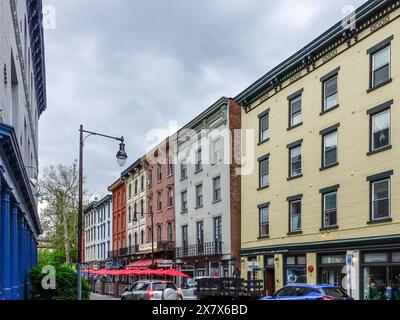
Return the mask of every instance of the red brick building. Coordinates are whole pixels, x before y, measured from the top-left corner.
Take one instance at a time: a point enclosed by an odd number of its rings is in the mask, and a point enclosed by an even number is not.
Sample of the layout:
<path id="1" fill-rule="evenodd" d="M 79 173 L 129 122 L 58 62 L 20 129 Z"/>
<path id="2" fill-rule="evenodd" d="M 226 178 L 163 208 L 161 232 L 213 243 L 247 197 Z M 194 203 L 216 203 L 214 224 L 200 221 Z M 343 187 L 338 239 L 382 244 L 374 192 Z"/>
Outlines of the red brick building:
<path id="1" fill-rule="evenodd" d="M 175 215 L 174 174 L 175 168 L 172 160 L 173 154 L 169 139 L 168 138 L 146 155 L 144 162 L 147 174 L 147 212 L 146 219 L 147 237 L 146 241 L 149 245 L 153 240 L 157 259 L 172 260 L 175 246 Z M 154 226 L 154 232 L 151 231 Z M 144 249 L 150 249 L 150 246 Z"/>
<path id="2" fill-rule="evenodd" d="M 125 180 L 122 178 L 120 178 L 112 184 L 108 189 L 112 193 L 113 205 L 112 214 L 113 212 L 113 219 L 112 242 L 112 249 L 114 252 L 126 248 L 126 191 Z"/>

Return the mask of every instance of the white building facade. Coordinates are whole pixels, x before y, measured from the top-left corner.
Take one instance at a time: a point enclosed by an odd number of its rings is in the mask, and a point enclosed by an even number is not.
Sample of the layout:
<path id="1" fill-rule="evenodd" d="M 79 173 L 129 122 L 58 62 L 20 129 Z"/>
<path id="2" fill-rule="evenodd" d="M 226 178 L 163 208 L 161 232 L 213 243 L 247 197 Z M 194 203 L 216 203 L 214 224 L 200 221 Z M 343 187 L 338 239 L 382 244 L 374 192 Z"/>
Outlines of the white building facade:
<path id="1" fill-rule="evenodd" d="M 108 195 L 99 201 L 93 202 L 84 209 L 85 237 L 85 263 L 91 264 L 105 262 L 108 258 L 108 254 L 112 249 L 112 195 Z"/>
<path id="2" fill-rule="evenodd" d="M 172 139 L 175 143 L 176 172 L 175 177 L 176 229 L 176 264 L 184 272 L 191 276 L 234 276 L 240 265 L 239 253 L 240 225 L 240 198 L 240 179 L 233 173 L 235 165 L 231 163 L 232 153 L 232 136 L 234 129 L 240 128 L 240 114 L 239 107 L 230 99 L 222 98 L 178 132 Z"/>
<path id="3" fill-rule="evenodd" d="M 126 224 L 127 228 L 126 232 L 127 236 L 126 242 L 128 246 L 128 250 L 127 254 L 130 255 L 136 254 L 139 250 L 139 246 L 145 244 L 146 240 L 146 198 L 147 178 L 146 171 L 143 166 L 141 158 L 139 159 L 122 174 L 126 179 Z"/>
<path id="4" fill-rule="evenodd" d="M 1 206 L 0 213 L 1 228 L 0 233 L 0 300 L 10 300 L 29 299 L 29 281 L 28 270 L 37 263 L 37 249 L 38 237 L 42 231 L 39 219 L 37 206 L 38 146 L 38 119 L 47 106 L 46 93 L 45 59 L 43 30 L 42 1 L 25 1 L 9 0 L 0 2 L 0 195 Z"/>

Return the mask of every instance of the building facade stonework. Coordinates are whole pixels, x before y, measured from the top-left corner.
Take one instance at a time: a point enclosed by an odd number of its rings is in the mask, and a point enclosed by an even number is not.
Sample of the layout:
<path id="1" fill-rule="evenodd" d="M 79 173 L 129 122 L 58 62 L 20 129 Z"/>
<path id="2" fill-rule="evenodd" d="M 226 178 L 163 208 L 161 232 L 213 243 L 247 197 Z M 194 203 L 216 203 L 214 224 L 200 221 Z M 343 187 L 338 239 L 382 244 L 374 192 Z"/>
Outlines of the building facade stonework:
<path id="1" fill-rule="evenodd" d="M 222 98 L 184 127 L 172 138 L 175 142 L 176 175 L 175 179 L 176 225 L 176 262 L 180 269 L 190 276 L 203 276 L 232 277 L 240 266 L 240 177 L 236 173 L 237 166 L 233 155 L 234 131 L 240 128 L 240 108 L 232 99 Z M 240 149 L 240 141 L 236 141 Z"/>
<path id="2" fill-rule="evenodd" d="M 84 263 L 90 264 L 92 268 L 96 265 L 99 267 L 106 264 L 104 262 L 108 259 L 108 255 L 112 248 L 112 224 L 113 220 L 112 213 L 112 195 L 108 195 L 98 201 L 97 200 L 88 205 L 83 211 L 84 217 L 84 249 L 85 247 Z"/>
<path id="3" fill-rule="evenodd" d="M 37 187 L 38 167 L 38 119 L 47 106 L 46 93 L 45 58 L 42 19 L 42 1 L 21 1 L 12 0 L 0 2 L 0 68 L 1 72 L 0 83 L 0 234 L 0 300 L 18 300 L 30 298 L 30 286 L 29 269 L 37 264 L 37 253 L 38 237 L 42 232 L 38 213 L 37 202 L 38 191 Z"/>
<path id="4" fill-rule="evenodd" d="M 241 233 L 242 277 L 263 279 L 268 295 L 290 282 L 327 283 L 343 286 L 355 299 L 376 299 L 383 292 L 391 298 L 397 297 L 400 284 L 400 241 L 399 232 L 400 214 L 400 163 L 399 124 L 400 112 L 399 97 L 400 73 L 400 5 L 399 1 L 368 1 L 358 9 L 354 28 L 344 29 L 341 21 L 307 46 L 238 95 L 235 100 L 242 106 L 242 129 L 255 129 L 257 137 L 250 143 L 243 143 L 243 150 L 255 149 L 255 157 L 251 162 L 254 167 L 253 174 L 242 176 L 242 229 Z"/>

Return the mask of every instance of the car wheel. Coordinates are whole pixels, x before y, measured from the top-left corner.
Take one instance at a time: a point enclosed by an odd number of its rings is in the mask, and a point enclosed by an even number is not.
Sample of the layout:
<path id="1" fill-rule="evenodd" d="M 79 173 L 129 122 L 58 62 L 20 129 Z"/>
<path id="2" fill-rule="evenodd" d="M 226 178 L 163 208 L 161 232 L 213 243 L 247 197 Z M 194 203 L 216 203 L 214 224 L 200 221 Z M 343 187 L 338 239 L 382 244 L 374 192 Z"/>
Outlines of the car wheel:
<path id="1" fill-rule="evenodd" d="M 161 300 L 172 300 L 176 301 L 178 297 L 176 290 L 169 288 L 167 289 L 165 289 L 163 293 L 163 299 Z"/>

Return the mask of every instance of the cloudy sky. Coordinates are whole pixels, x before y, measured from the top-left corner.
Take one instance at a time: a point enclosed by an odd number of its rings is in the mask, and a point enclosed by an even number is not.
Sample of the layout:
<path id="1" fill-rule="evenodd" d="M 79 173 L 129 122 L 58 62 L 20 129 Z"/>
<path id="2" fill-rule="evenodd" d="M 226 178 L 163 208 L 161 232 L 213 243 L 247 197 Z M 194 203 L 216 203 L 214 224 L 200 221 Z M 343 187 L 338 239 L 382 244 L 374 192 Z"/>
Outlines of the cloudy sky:
<path id="1" fill-rule="evenodd" d="M 81 123 L 86 129 L 117 136 L 125 136 L 130 164 L 145 153 L 148 147 L 145 137 L 149 130 L 158 128 L 167 130 L 170 121 L 176 121 L 180 127 L 188 122 L 222 96 L 233 97 L 272 68 L 294 53 L 342 18 L 344 6 L 359 6 L 365 0 L 196 0 L 44 0 L 44 4 L 56 8 L 56 28 L 46 30 L 47 84 L 48 108 L 40 120 L 40 169 L 52 164 L 71 163 L 78 157 L 78 130 Z M 87 178 L 87 188 L 92 192 L 104 194 L 108 185 L 116 179 L 121 171 L 114 157 L 118 146 L 116 142 L 92 137 L 86 142 L 85 157 L 85 174 Z"/>

